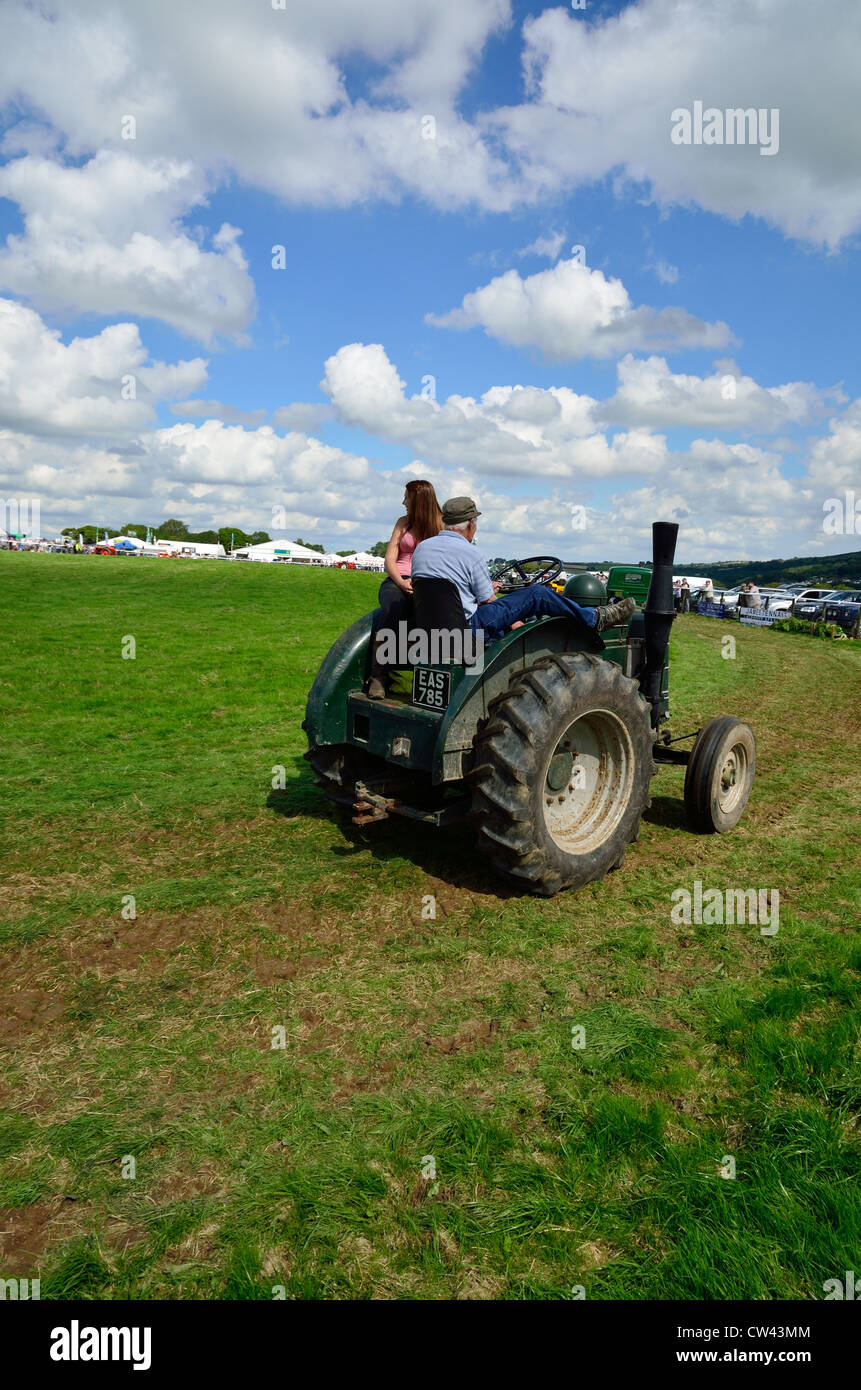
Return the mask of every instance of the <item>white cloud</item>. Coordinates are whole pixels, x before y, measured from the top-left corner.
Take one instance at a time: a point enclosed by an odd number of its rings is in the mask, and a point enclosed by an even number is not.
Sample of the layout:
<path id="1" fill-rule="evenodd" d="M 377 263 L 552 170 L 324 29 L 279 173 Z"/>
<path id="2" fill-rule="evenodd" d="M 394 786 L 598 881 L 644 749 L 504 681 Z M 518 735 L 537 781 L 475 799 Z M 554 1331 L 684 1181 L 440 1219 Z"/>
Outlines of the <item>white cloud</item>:
<path id="1" fill-rule="evenodd" d="M 285 508 L 288 531 L 330 539 L 346 533 L 367 545 L 387 534 L 398 511 L 404 477 L 428 476 L 442 496 L 475 495 L 483 512 L 480 543 L 491 554 L 557 552 L 565 558 L 636 558 L 647 549 L 649 521 L 660 516 L 680 521 L 685 558 L 816 552 L 816 547 L 847 548 L 844 536 L 823 541 L 822 502 L 848 488 L 861 493 L 861 402 L 833 414 L 826 434 L 808 443 L 807 467 L 795 460 L 789 477 L 779 448 L 705 437 L 676 452 L 653 427 L 657 398 L 661 423 L 724 429 L 728 409 L 735 427 L 774 429 L 815 419 L 836 395 L 802 383 L 763 389 L 728 363 L 718 363 L 711 377 L 672 374 L 662 358 L 619 363 L 619 390 L 605 403 L 563 387 L 493 386 L 479 398 L 452 396 L 440 403 L 409 395 L 382 345 L 348 344 L 326 361 L 324 384 L 338 418 L 389 444 L 410 448 L 412 461 L 401 468 L 385 469 L 297 429 L 281 435 L 268 424 L 249 429 L 231 422 L 232 406 L 185 397 L 205 381 L 206 363 L 151 364 L 135 325 L 121 324 L 66 344 L 26 307 L 0 300 L 0 496 L 37 497 L 50 527 L 86 521 L 115 524 L 179 515 L 196 529 L 227 522 L 273 531 L 273 507 Z M 177 408 L 207 413 L 164 428 L 152 428 L 153 408 L 172 394 L 183 396 Z M 117 378 L 127 368 L 139 383 L 135 402 L 118 399 Z M 729 368 L 738 388 L 735 402 L 724 401 L 717 388 Z M 587 509 L 587 531 L 572 526 L 574 505 Z M 614 411 L 627 427 L 614 433 L 606 420 Z"/>
<path id="2" fill-rule="evenodd" d="M 663 260 L 659 259 L 650 267 L 661 282 L 665 284 L 674 284 L 678 282 L 679 276 L 679 272 L 678 267 Z"/>
<path id="3" fill-rule="evenodd" d="M 206 178 L 189 162 L 156 159 L 145 163 L 125 153 L 101 152 L 81 167 L 66 167 L 48 159 L 27 155 L 0 168 L 0 195 L 17 201 L 26 223 L 23 235 L 10 235 L 0 254 L 0 287 L 30 299 L 40 309 L 159 317 L 183 333 L 209 344 L 219 334 L 241 341 L 254 310 L 254 291 L 236 229 L 225 222 L 212 239 L 213 250 L 204 250 L 179 224 L 179 218 L 194 206 L 206 202 Z"/>
<path id="4" fill-rule="evenodd" d="M 595 402 L 562 387 L 546 391 L 520 387 L 494 387 L 479 399 L 452 395 L 441 403 L 416 395 L 407 398 L 402 381 L 381 344 L 347 344 L 326 361 L 322 387 L 330 397 L 340 419 L 345 423 L 410 449 L 440 467 L 468 468 L 488 476 L 569 476 L 578 470 L 592 477 L 634 471 L 661 452 L 664 442 L 645 431 L 631 431 L 609 440 L 597 430 L 592 414 Z"/>
<path id="5" fill-rule="evenodd" d="M 113 324 L 91 338 L 76 337 L 65 346 L 58 331 L 48 329 L 37 313 L 14 301 L 0 298 L 0 425 L 35 435 L 129 438 L 153 420 L 155 403 L 199 388 L 207 378 L 207 363 L 199 358 L 172 365 L 149 361 L 136 324 Z"/>
<path id="6" fill-rule="evenodd" d="M 209 0 L 204 16 L 195 7 L 159 0 L 118 10 L 107 0 L 89 0 L 73 12 L 39 10 L 20 0 L 4 16 L 4 61 L 0 76 L 0 103 L 25 99 L 67 138 L 67 150 L 78 157 L 107 146 L 120 149 L 122 116 L 130 113 L 136 120 L 135 154 L 141 159 L 189 157 L 207 171 L 234 169 L 244 181 L 293 201 L 342 206 L 370 197 L 399 197 L 407 189 L 448 207 L 474 201 L 504 209 L 511 205 L 507 164 L 456 111 L 459 95 L 488 38 L 506 27 L 510 13 L 509 0 L 375 0 L 372 6 L 355 5 L 354 0 L 290 0 L 278 11 L 268 4 L 238 6 L 234 0 Z M 368 60 L 374 76 L 350 95 L 349 64 L 357 55 Z M 424 115 L 434 118 L 434 138 L 425 139 Z"/>
<path id="7" fill-rule="evenodd" d="M 517 347 L 538 347 L 550 361 L 574 360 L 588 356 L 605 358 L 628 350 L 722 348 L 733 339 L 726 324 L 704 322 L 680 308 L 668 307 L 657 311 L 646 306 L 634 307 L 622 282 L 570 259 L 524 279 L 513 269 L 464 296 L 461 307 L 442 315 L 426 314 L 426 320 L 437 326 L 464 330 L 480 325 L 488 335 Z"/>
<path id="8" fill-rule="evenodd" d="M 716 440 L 696 440 L 687 451 L 672 456 L 671 466 L 660 480 L 609 497 L 609 508 L 618 538 L 643 534 L 642 518 L 676 520 L 680 526 L 679 557 L 681 561 L 746 558 L 755 553 L 763 558 L 785 553 L 809 553 L 819 522 L 812 493 L 803 481 L 784 477 L 778 454 L 741 444 L 728 445 Z"/>
<path id="9" fill-rule="evenodd" d="M 657 428 L 680 426 L 726 430 L 744 428 L 773 433 L 791 423 L 803 424 L 815 419 L 844 398 L 839 390 L 821 391 L 811 383 L 797 382 L 769 388 L 760 387 L 751 377 L 742 375 L 733 362 L 717 362 L 713 375 L 706 377 L 673 373 L 664 358 L 654 356 L 639 360 L 627 355 L 617 365 L 618 387 L 615 396 L 596 406 L 596 416 L 603 422 Z"/>
<path id="10" fill-rule="evenodd" d="M 166 0 L 122 7 L 100 0 L 55 9 L 9 0 L 4 9 L 4 53 L 0 71 L 0 100 L 23 112 L 20 128 L 7 134 L 5 148 L 43 153 L 59 144 L 75 159 L 106 147 L 120 149 L 122 115 L 137 118 L 135 153 L 142 160 L 188 156 L 207 171 L 234 171 L 242 180 L 292 201 L 344 205 L 370 198 L 415 194 L 445 208 L 474 204 L 501 212 L 612 175 L 620 192 L 633 180 L 663 203 L 695 204 L 732 219 L 752 212 L 795 236 L 834 244 L 861 228 L 861 129 L 856 119 L 857 75 L 861 61 L 861 14 L 855 0 L 829 0 L 826 18 L 814 23 L 810 0 L 726 0 L 718 7 L 668 0 L 643 0 L 594 19 L 557 5 L 525 20 L 521 42 L 528 89 L 524 102 L 463 118 L 471 75 L 491 39 L 512 23 L 509 0 L 326 0 L 287 0 L 284 9 L 211 0 L 204 10 Z M 780 108 L 780 153 L 767 160 L 754 148 L 672 145 L 670 112 L 697 100 L 720 107 Z M 428 114 L 435 122 L 435 138 L 423 139 L 421 121 Z M 372 76 L 357 79 L 355 57 L 363 58 Z"/>
<path id="11" fill-rule="evenodd" d="M 341 420 L 387 442 L 405 446 L 435 467 L 466 469 L 471 477 L 568 478 L 598 480 L 640 473 L 659 475 L 679 456 L 668 451 L 663 431 L 677 427 L 731 432 L 743 429 L 772 435 L 790 425 L 809 426 L 846 399 L 838 388 L 822 390 L 810 383 L 798 382 L 765 388 L 741 373 L 732 361 L 718 361 L 712 374 L 704 377 L 671 372 L 665 359 L 655 356 L 642 360 L 628 355 L 617 364 L 617 392 L 604 402 L 563 387 L 496 386 L 477 399 L 453 395 L 441 402 L 406 395 L 404 384 L 381 344 L 347 344 L 327 360 L 322 385 Z M 832 421 L 833 436 L 813 450 L 826 474 L 834 458 L 836 475 L 843 476 L 858 440 L 857 416 L 851 412 Z M 714 442 L 713 460 L 730 465 L 735 456 L 730 450 L 749 446 Z M 780 459 L 783 450 L 777 449 L 769 457 Z"/>
<path id="12" fill-rule="evenodd" d="M 555 232 L 544 236 L 540 236 L 524 247 L 518 250 L 517 254 L 520 259 L 530 256 L 545 258 L 552 261 L 556 260 L 566 239 L 564 232 Z"/>
<path id="13" fill-rule="evenodd" d="M 808 471 L 814 485 L 818 491 L 832 496 L 837 488 L 852 488 L 861 499 L 861 398 L 851 404 L 842 417 L 836 417 L 830 421 L 829 435 L 812 442 L 809 452 Z"/>
<path id="14" fill-rule="evenodd" d="M 861 14 L 855 0 L 830 0 L 823 22 L 813 22 L 809 0 L 726 0 L 718 7 L 670 0 L 641 0 L 596 23 L 556 6 L 525 22 L 524 66 L 530 85 L 530 101 L 487 116 L 487 127 L 522 161 L 527 180 L 549 192 L 614 173 L 620 191 L 630 180 L 649 187 L 659 203 L 693 204 L 735 220 L 752 212 L 793 236 L 833 245 L 861 228 L 861 188 L 857 176 L 861 147 L 861 129 L 857 120 L 857 74 L 861 57 Z M 780 110 L 780 151 L 765 159 L 757 148 L 723 145 L 674 145 L 670 140 L 671 112 L 700 100 L 705 107 Z"/>
<path id="15" fill-rule="evenodd" d="M 118 449 L 87 442 L 69 444 L 0 428 L 0 496 L 39 498 L 42 517 L 55 528 L 87 522 L 118 525 L 128 521 L 158 521 L 166 516 L 180 516 L 195 530 L 227 522 L 273 531 L 273 508 L 285 508 L 289 525 L 323 529 L 323 533 L 364 523 L 369 532 L 379 529 L 376 517 L 386 510 L 380 475 L 366 460 L 300 434 L 278 436 L 267 426 L 252 431 L 209 419 L 198 425 L 187 423 L 140 433 L 134 445 Z M 396 510 L 401 499 L 394 485 L 388 510 Z"/>
<path id="16" fill-rule="evenodd" d="M 345 533 L 368 545 L 386 534 L 399 510 L 403 476 L 429 476 L 441 498 L 464 493 L 475 497 L 482 512 L 478 543 L 486 555 L 555 553 L 564 559 L 637 559 L 648 555 L 650 522 L 662 518 L 680 522 L 680 554 L 685 560 L 814 553 L 822 544 L 822 501 L 838 489 L 824 491 L 807 480 L 784 477 L 777 454 L 749 446 L 698 439 L 689 450 L 665 456 L 658 477 L 646 466 L 640 478 L 600 500 L 591 493 L 588 479 L 575 476 L 557 483 L 547 495 L 512 493 L 506 482 L 461 469 L 415 462 L 398 474 L 370 467 L 367 460 L 299 436 L 279 438 L 267 427 L 252 431 L 211 421 L 141 434 L 139 450 L 128 457 L 96 445 L 69 445 L 0 430 L 0 496 L 39 497 L 45 532 L 83 522 L 118 525 L 126 521 L 156 521 L 178 515 L 196 530 L 227 523 L 332 540 Z M 575 525 L 574 505 L 586 508 L 587 528 Z M 285 528 L 275 527 L 275 508 L 285 509 Z M 843 536 L 830 540 L 831 551 L 848 548 Z"/>

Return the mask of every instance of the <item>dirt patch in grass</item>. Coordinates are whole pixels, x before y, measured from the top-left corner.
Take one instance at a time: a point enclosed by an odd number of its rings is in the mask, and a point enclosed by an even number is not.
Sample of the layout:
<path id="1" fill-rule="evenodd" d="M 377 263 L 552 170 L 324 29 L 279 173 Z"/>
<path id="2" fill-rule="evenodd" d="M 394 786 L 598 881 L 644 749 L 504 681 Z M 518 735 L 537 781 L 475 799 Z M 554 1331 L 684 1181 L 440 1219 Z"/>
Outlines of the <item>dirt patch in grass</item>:
<path id="1" fill-rule="evenodd" d="M 195 1168 L 165 1175 L 147 1190 L 147 1200 L 150 1205 L 157 1208 L 201 1197 L 224 1198 L 229 1190 L 225 1182 L 224 1174 L 209 1164 L 204 1163 Z"/>
<path id="2" fill-rule="evenodd" d="M 397 1070 L 397 1062 L 392 1060 L 375 1063 L 371 1070 L 364 1074 L 358 1073 L 352 1074 L 333 1092 L 332 1099 L 337 1102 L 343 1102 L 358 1094 L 369 1093 L 386 1089 L 390 1084 Z"/>
<path id="3" fill-rule="evenodd" d="M 204 943 L 211 944 L 213 956 L 221 955 L 217 970 L 196 971 L 198 980 L 206 979 L 207 989 L 222 997 L 236 993 L 236 972 L 262 986 L 277 985 L 320 968 L 326 957 L 293 951 L 282 956 L 258 948 L 253 929 L 246 941 L 237 940 L 237 925 L 203 911 L 191 914 L 155 914 L 106 928 L 81 921 L 51 941 L 40 941 L 7 954 L 0 966 L 0 1042 L 13 1045 L 22 1041 L 28 1033 L 61 1019 L 70 1004 L 69 980 L 94 983 L 121 982 L 128 985 L 138 980 L 151 985 L 174 963 L 189 963 L 190 953 Z M 299 930 L 290 933 L 298 947 Z M 308 918 L 303 925 L 303 935 L 308 935 Z M 193 997 L 193 991 L 183 991 L 181 997 Z"/>
<path id="4" fill-rule="evenodd" d="M 501 1025 L 497 1019 L 469 1019 L 461 1025 L 455 1034 L 448 1036 L 428 1037 L 427 1046 L 438 1052 L 448 1055 L 465 1051 L 473 1051 L 478 1047 L 485 1045 L 499 1035 Z"/>
<path id="5" fill-rule="evenodd" d="M 44 1251 L 55 1248 L 59 1243 L 88 1232 L 95 1231 L 102 1246 L 119 1255 L 147 1238 L 143 1226 L 116 1216 L 105 1218 L 104 1211 L 90 1202 L 75 1202 L 60 1195 L 42 1199 L 24 1206 L 0 1209 L 0 1266 L 5 1277 L 38 1277 L 39 1261 Z"/>
<path id="6" fill-rule="evenodd" d="M 36 1271 L 37 1263 L 44 1249 L 81 1231 L 84 1227 L 87 1210 L 86 1205 L 68 1203 L 61 1196 L 42 1200 L 17 1208 L 4 1208 L 0 1214 L 0 1249 L 4 1274 L 12 1276 L 26 1276 Z"/>
<path id="7" fill-rule="evenodd" d="M 66 997 L 56 988 L 51 990 L 32 988 L 8 989 L 0 991 L 0 1042 L 13 1043 L 29 1030 L 46 1027 L 62 1016 L 66 1007 Z"/>

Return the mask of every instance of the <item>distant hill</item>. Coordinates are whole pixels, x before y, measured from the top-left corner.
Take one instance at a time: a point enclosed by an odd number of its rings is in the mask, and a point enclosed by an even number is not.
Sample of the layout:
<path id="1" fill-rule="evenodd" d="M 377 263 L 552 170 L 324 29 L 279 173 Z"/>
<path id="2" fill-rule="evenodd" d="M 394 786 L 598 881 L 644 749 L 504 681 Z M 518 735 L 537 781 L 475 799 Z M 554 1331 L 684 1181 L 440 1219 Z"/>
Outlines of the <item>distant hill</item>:
<path id="1" fill-rule="evenodd" d="M 778 587 L 783 583 L 809 580 L 811 584 L 831 583 L 836 587 L 841 584 L 853 587 L 861 585 L 861 549 L 837 555 L 756 561 L 701 562 L 675 565 L 674 569 L 677 574 L 689 573 L 710 576 L 716 586 L 729 587 L 750 578 L 760 585 Z"/>
<path id="2" fill-rule="evenodd" d="M 835 555 L 752 561 L 675 561 L 673 573 L 710 576 L 717 588 L 728 588 L 749 579 L 768 587 L 775 587 L 795 581 L 809 581 L 811 585 L 828 583 L 838 588 L 841 584 L 851 587 L 861 587 L 861 548 L 853 551 Z M 599 561 L 579 562 L 565 562 L 565 569 L 609 569 L 611 564 L 620 562 L 603 559 Z"/>

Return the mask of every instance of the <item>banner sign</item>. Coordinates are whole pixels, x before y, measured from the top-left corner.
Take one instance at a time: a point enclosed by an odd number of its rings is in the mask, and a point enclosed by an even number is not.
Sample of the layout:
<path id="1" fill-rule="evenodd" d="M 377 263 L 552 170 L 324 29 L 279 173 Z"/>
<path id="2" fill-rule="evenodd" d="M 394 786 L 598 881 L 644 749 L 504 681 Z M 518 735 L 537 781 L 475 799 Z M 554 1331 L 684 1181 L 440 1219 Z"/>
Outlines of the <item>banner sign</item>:
<path id="1" fill-rule="evenodd" d="M 726 617 L 726 606 L 722 603 L 716 603 L 700 601 L 697 610 L 700 616 L 704 616 L 722 618 Z"/>
<path id="2" fill-rule="evenodd" d="M 750 625 L 769 626 L 779 619 L 788 615 L 777 610 L 761 609 L 740 609 L 739 616 L 741 623 Z"/>

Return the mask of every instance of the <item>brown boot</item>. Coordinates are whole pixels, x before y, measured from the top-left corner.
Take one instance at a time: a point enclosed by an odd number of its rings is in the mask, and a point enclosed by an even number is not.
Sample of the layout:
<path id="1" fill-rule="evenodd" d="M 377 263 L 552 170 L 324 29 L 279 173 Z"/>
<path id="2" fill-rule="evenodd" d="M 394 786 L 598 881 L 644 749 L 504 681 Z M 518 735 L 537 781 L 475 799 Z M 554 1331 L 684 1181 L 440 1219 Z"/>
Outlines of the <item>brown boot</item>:
<path id="1" fill-rule="evenodd" d="M 596 607 L 597 621 L 595 631 L 602 632 L 608 628 L 626 623 L 631 617 L 636 609 L 635 601 L 630 596 L 613 604 Z"/>
<path id="2" fill-rule="evenodd" d="M 380 700 L 385 698 L 386 694 L 386 690 L 382 681 L 373 676 L 369 681 L 367 689 L 368 698 L 375 700 Z"/>

